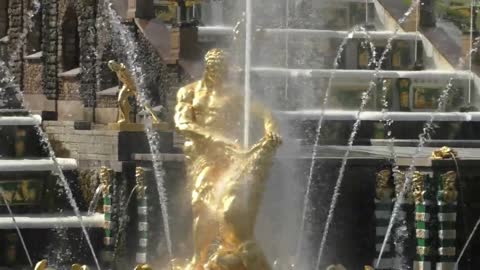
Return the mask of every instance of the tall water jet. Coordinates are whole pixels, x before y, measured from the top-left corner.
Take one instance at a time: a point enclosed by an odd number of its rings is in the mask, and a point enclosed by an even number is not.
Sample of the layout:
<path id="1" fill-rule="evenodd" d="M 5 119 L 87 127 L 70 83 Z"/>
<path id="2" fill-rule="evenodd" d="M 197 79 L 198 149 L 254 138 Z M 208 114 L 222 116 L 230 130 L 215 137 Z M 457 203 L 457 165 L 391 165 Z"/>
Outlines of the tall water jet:
<path id="1" fill-rule="evenodd" d="M 3 189 L 0 188 L 0 197 L 2 197 L 2 199 L 11 217 L 19 238 L 30 265 L 30 267 L 33 267 L 33 263 L 28 249 L 20 229 L 16 221 L 15 216 L 11 208 L 9 203 L 5 197 L 3 190 Z"/>
<path id="2" fill-rule="evenodd" d="M 65 189 L 68 200 L 73 209 L 74 212 L 79 221 L 81 228 L 91 252 L 92 256 L 97 267 L 97 269 L 101 270 L 101 268 L 82 218 L 80 211 L 74 198 L 73 193 L 58 161 L 48 138 L 44 133 L 40 125 L 36 124 L 34 127 L 41 140 L 41 142 L 46 152 L 53 162 L 54 168 L 53 172 L 59 175 L 60 182 Z M 11 53 L 12 56 L 9 63 L 9 67 L 15 65 L 14 59 L 22 53 L 26 38 L 28 34 L 31 30 L 33 25 L 32 19 L 39 10 L 40 8 L 40 4 L 38 0 L 32 2 L 33 9 L 28 10 L 25 22 L 18 42 Z M 7 86 L 12 84 L 15 92 L 15 95 L 19 102 L 21 108 L 28 109 L 24 101 L 23 93 L 15 83 L 15 78 L 11 73 L 6 64 L 0 61 L 0 67 L 4 74 L 3 80 Z"/>
<path id="3" fill-rule="evenodd" d="M 412 160 L 409 167 L 406 176 L 406 180 L 402 191 L 401 193 L 403 197 L 410 188 L 412 182 L 413 176 L 415 169 L 415 165 L 420 154 L 430 134 L 434 129 L 433 124 L 435 120 L 435 114 L 443 110 L 446 104 L 448 98 L 452 91 L 454 78 L 450 77 L 448 82 L 442 93 L 438 99 L 438 105 L 436 110 L 430 114 L 430 120 L 425 123 L 423 127 L 423 132 L 419 136 L 419 142 L 412 157 Z M 396 202 L 395 204 L 389 224 L 387 228 L 387 232 L 383 243 L 381 251 L 377 265 L 380 263 L 382 254 L 383 254 L 385 247 L 398 214 L 401 202 Z M 477 37 L 472 45 L 472 49 L 468 52 L 466 56 L 461 58 L 459 62 L 458 67 L 460 70 L 465 64 L 465 59 L 469 59 L 472 54 L 478 51 L 480 44 L 480 38 Z"/>
<path id="4" fill-rule="evenodd" d="M 385 61 L 387 55 L 392 48 L 392 42 L 396 34 L 399 30 L 399 27 L 397 27 L 394 34 L 388 39 L 386 47 L 377 63 L 376 69 L 368 89 L 364 93 L 362 96 L 362 101 L 357 114 L 357 119 L 353 126 L 353 128 L 348 141 L 348 148 L 343 157 L 337 180 L 335 185 L 331 203 L 321 241 L 315 269 L 320 269 L 322 258 L 328 235 L 329 230 L 333 217 L 340 191 L 348 159 L 350 152 L 353 148 L 353 144 L 357 133 L 361 123 L 360 117 L 359 116 L 366 106 L 373 90 L 376 86 L 377 77 L 382 66 L 383 61 Z M 404 15 L 399 21 L 399 25 L 403 24 L 419 4 L 420 0 L 412 1 L 412 4 Z"/>
<path id="5" fill-rule="evenodd" d="M 125 47 L 127 64 L 132 71 L 130 75 L 131 77 L 132 83 L 138 90 L 137 99 L 141 106 L 145 108 L 151 107 L 146 91 L 145 86 L 143 69 L 141 63 L 139 62 L 137 48 L 132 34 L 123 26 L 119 17 L 115 10 L 113 8 L 110 0 L 104 0 L 104 7 L 107 11 L 106 14 L 115 33 L 116 32 L 119 42 Z M 151 128 L 146 126 L 146 132 L 152 157 L 153 168 L 158 190 L 163 223 L 163 227 L 169 255 L 170 259 L 174 258 L 173 254 L 171 237 L 169 223 L 169 219 L 167 203 L 167 197 L 164 186 L 164 177 L 165 173 L 163 169 L 163 164 L 161 160 L 159 147 L 158 134 Z"/>

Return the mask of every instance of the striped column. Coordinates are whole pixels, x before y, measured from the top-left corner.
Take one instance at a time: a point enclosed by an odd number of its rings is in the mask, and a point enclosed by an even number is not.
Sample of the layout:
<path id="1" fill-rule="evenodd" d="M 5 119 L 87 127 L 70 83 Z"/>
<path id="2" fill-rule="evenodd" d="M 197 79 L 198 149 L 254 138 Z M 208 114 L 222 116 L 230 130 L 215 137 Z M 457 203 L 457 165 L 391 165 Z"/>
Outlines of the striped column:
<path id="1" fill-rule="evenodd" d="M 411 269 L 413 260 L 415 256 L 414 251 L 416 244 L 415 245 L 414 206 L 414 202 L 412 194 L 408 189 L 405 193 L 404 188 L 406 178 L 404 173 L 400 171 L 394 171 L 395 198 L 394 201 L 399 203 L 399 211 L 397 214 L 396 221 L 393 228 L 393 244 L 395 253 L 394 258 L 393 269 L 400 270 Z"/>
<path id="2" fill-rule="evenodd" d="M 104 224 L 104 233 L 105 231 L 104 240 L 104 248 L 102 256 L 105 263 L 110 267 L 113 260 L 113 242 L 114 244 L 112 233 L 112 205 L 111 184 L 111 180 L 112 174 L 108 167 L 101 167 L 100 172 L 100 181 L 104 188 L 102 193 L 103 197 Z"/>
<path id="3" fill-rule="evenodd" d="M 456 187 L 457 174 L 454 171 L 450 171 L 440 176 L 438 183 L 437 203 L 438 207 L 438 218 L 439 224 L 438 237 L 439 241 L 437 270 L 453 270 L 455 265 L 456 257 L 456 239 L 457 197 L 458 193 Z"/>
<path id="4" fill-rule="evenodd" d="M 376 178 L 376 189 L 375 208 L 376 230 L 376 255 L 374 265 L 377 265 L 389 223 L 391 217 L 393 204 L 392 199 L 393 189 L 391 183 L 391 172 L 388 168 L 377 173 Z M 377 269 L 391 269 L 393 264 L 393 249 L 391 239 L 385 245 L 381 259 Z"/>
<path id="5" fill-rule="evenodd" d="M 433 270 L 432 235 L 431 231 L 432 227 L 432 213 L 434 210 L 433 197 L 432 199 L 431 188 L 428 182 L 428 176 L 420 173 L 421 172 L 415 172 L 413 176 L 413 193 L 415 201 L 415 218 L 416 240 L 417 244 L 416 251 L 416 258 L 414 262 L 414 270 Z"/>
<path id="6" fill-rule="evenodd" d="M 138 224 L 138 247 L 136 255 L 136 264 L 147 264 L 148 233 L 148 208 L 146 192 L 145 177 L 145 173 L 143 168 L 137 166 L 136 171 L 136 179 L 137 189 L 136 187 L 137 195 L 137 202 Z"/>

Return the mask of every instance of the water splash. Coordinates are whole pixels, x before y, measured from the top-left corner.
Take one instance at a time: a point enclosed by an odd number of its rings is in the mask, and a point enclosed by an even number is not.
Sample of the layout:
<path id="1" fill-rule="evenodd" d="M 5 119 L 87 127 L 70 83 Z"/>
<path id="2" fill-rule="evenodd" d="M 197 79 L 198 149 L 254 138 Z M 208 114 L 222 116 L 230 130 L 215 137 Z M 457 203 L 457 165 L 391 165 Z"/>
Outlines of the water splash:
<path id="1" fill-rule="evenodd" d="M 326 110 L 331 92 L 337 69 L 338 69 L 339 63 L 342 57 L 343 51 L 349 40 L 353 37 L 356 32 L 364 32 L 366 35 L 366 42 L 371 51 L 372 56 L 369 60 L 368 66 L 376 63 L 376 49 L 369 34 L 363 26 L 355 26 L 347 34 L 342 41 L 334 59 L 333 68 L 328 81 L 323 102 L 320 113 L 320 118 L 318 122 L 314 144 L 312 152 L 312 156 L 307 183 L 307 188 L 304 199 L 299 239 L 297 243 L 296 260 L 297 264 L 301 254 L 301 247 L 303 243 L 303 238 L 307 217 L 307 212 L 309 208 L 309 199 L 313 182 L 313 177 L 315 164 L 318 154 L 318 147 L 320 138 L 320 134 L 322 127 Z"/>
<path id="2" fill-rule="evenodd" d="M 109 19 L 108 21 L 111 25 L 115 35 L 122 44 L 126 53 L 127 66 L 133 71 L 132 74 L 133 79 L 138 88 L 138 102 L 144 107 L 150 103 L 145 88 L 145 75 L 137 53 L 138 49 L 136 45 L 134 37 L 122 23 L 120 18 L 114 9 L 110 0 L 104 0 L 104 7 L 106 11 L 106 15 Z M 159 136 L 154 130 L 146 126 L 146 132 L 152 156 L 152 160 L 154 173 L 156 179 L 164 227 L 164 232 L 166 239 L 168 251 L 171 260 L 174 258 L 172 248 L 172 244 L 169 225 L 169 218 L 167 204 L 167 197 L 164 185 L 164 177 L 165 173 L 162 164 L 159 146 L 160 145 Z"/>
<path id="3" fill-rule="evenodd" d="M 377 63 L 373 78 L 370 82 L 369 87 L 362 95 L 362 101 L 359 109 L 357 113 L 357 119 L 353 126 L 353 128 L 348 141 L 348 147 L 343 157 L 337 180 L 335 185 L 331 203 L 321 241 L 315 269 L 320 269 L 322 258 L 328 235 L 329 230 L 332 222 L 334 213 L 340 194 L 340 189 L 342 185 L 347 163 L 349 154 L 353 148 L 353 144 L 361 123 L 360 114 L 365 108 L 369 100 L 373 90 L 377 87 L 376 82 L 381 69 L 382 65 L 392 48 L 392 43 L 399 30 L 399 25 L 402 25 L 415 9 L 418 5 L 420 1 L 416 0 L 411 5 L 407 11 L 399 21 L 393 35 L 388 39 L 386 47 Z"/>
<path id="4" fill-rule="evenodd" d="M 52 171 L 58 174 L 61 183 L 65 189 L 69 202 L 72 207 L 74 212 L 78 219 L 83 233 L 84 234 L 89 247 L 98 270 L 101 270 L 101 268 L 82 218 L 80 211 L 74 198 L 73 193 L 58 161 L 51 145 L 49 142 L 48 138 L 39 125 L 35 125 L 34 127 L 41 140 L 42 145 L 52 161 L 54 166 Z M 9 63 L 9 67 L 15 65 L 14 60 L 16 55 L 18 57 L 23 51 L 23 47 L 26 41 L 27 35 L 31 31 L 33 24 L 33 18 L 40 9 L 40 4 L 38 0 L 32 1 L 32 9 L 28 11 L 19 40 L 11 53 L 12 56 Z M 4 74 L 3 82 L 7 85 L 13 85 L 16 97 L 21 104 L 21 107 L 26 109 L 23 93 L 19 88 L 19 86 L 14 84 L 15 78 L 11 73 L 6 64 L 2 61 L 0 61 L 0 68 Z M 31 112 L 27 113 L 32 116 Z"/>
<path id="5" fill-rule="evenodd" d="M 452 90 L 454 78 L 452 76 L 448 82 L 446 86 L 438 100 L 438 105 L 436 110 L 430 114 L 430 120 L 424 124 L 423 130 L 419 137 L 419 142 L 413 155 L 412 160 L 407 173 L 406 174 L 406 180 L 404 184 L 403 188 L 400 194 L 401 197 L 404 197 L 407 191 L 410 189 L 411 185 L 416 162 L 425 144 L 431 133 L 435 128 L 433 124 L 435 120 L 435 114 L 445 109 L 446 102 Z M 390 237 L 391 231 L 400 210 L 400 205 L 401 203 L 399 199 L 394 205 L 394 208 L 392 214 L 382 246 L 377 263 L 377 268 L 380 262 L 387 242 Z M 461 58 L 458 65 L 458 68 L 462 68 L 465 64 L 465 59 L 469 57 L 474 53 L 478 51 L 480 44 L 480 39 L 478 36 L 472 46 L 472 49 L 468 52 L 466 56 Z M 472 234 L 476 232 L 473 230 Z"/>
<path id="6" fill-rule="evenodd" d="M 33 263 L 29 252 L 25 242 L 22 234 L 18 225 L 16 221 L 15 216 L 7 200 L 4 195 L 3 191 L 4 190 L 0 188 L 0 196 L 1 196 L 6 207 L 12 219 L 12 221 L 14 225 L 21 242 L 22 246 L 24 250 L 28 260 L 31 267 L 33 267 Z"/>
<path id="7" fill-rule="evenodd" d="M 333 70 L 329 78 L 320 114 L 320 118 L 317 124 L 316 135 L 312 152 L 312 160 L 310 165 L 307 183 L 307 188 L 305 193 L 302 214 L 299 239 L 297 242 L 296 259 L 295 261 L 297 265 L 301 254 L 301 248 L 303 244 L 304 237 L 303 236 L 305 228 L 307 217 L 307 212 L 309 208 L 309 199 L 311 191 L 315 164 L 318 155 L 318 151 L 317 151 L 320 139 L 320 134 L 322 126 L 326 108 L 329 98 L 333 81 L 335 77 L 335 72 L 338 68 L 342 55 L 344 49 L 348 42 L 350 34 L 347 34 L 342 41 L 340 45 L 334 60 L 333 66 Z M 358 30 L 355 26 L 351 32 L 352 34 Z"/>

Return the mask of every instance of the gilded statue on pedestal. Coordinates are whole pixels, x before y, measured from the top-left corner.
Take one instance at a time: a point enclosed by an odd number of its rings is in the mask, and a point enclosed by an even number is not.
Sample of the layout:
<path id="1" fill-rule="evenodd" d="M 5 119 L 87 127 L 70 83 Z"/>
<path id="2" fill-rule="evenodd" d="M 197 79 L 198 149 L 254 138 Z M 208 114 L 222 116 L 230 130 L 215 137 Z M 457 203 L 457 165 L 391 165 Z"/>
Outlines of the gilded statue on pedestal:
<path id="1" fill-rule="evenodd" d="M 247 150 L 237 143 L 243 133 L 243 98 L 234 86 L 228 85 L 228 63 L 225 51 L 218 49 L 212 49 L 205 55 L 205 71 L 202 79 L 178 90 L 175 120 L 176 128 L 186 139 L 184 150 L 187 157 L 188 173 L 193 185 L 192 193 L 194 256 L 187 267 L 177 269 L 200 270 L 269 270 L 270 266 L 254 238 L 254 227 L 266 179 L 275 153 L 281 141 L 276 124 L 270 112 L 258 105 L 253 105 L 251 111 L 255 119 L 263 121 L 264 130 L 262 138 L 254 145 Z"/>
<path id="2" fill-rule="evenodd" d="M 137 92 L 137 88 L 129 72 L 124 64 L 112 60 L 108 62 L 109 69 L 116 73 L 118 79 L 123 85 L 120 90 L 118 97 L 119 115 L 117 123 L 133 123 L 135 119 L 135 115 L 133 115 L 133 107 L 130 99 L 136 100 Z M 159 119 L 155 114 L 150 106 L 144 103 L 145 108 L 151 116 L 154 123 L 159 123 Z"/>

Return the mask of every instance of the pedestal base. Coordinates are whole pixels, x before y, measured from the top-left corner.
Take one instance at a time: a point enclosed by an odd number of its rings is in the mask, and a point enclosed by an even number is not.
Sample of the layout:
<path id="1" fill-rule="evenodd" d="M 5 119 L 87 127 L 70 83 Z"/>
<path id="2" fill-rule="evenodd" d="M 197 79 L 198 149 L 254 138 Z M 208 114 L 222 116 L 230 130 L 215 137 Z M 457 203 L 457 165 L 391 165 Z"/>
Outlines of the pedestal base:
<path id="1" fill-rule="evenodd" d="M 112 123 L 108 124 L 109 129 L 114 130 L 130 132 L 141 132 L 145 131 L 146 127 L 146 125 L 141 123 Z M 160 122 L 162 123 L 155 123 L 151 125 L 152 129 L 158 131 L 168 131 L 168 124 L 164 122 Z"/>

